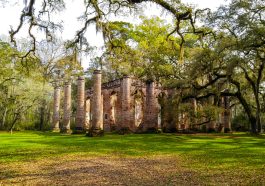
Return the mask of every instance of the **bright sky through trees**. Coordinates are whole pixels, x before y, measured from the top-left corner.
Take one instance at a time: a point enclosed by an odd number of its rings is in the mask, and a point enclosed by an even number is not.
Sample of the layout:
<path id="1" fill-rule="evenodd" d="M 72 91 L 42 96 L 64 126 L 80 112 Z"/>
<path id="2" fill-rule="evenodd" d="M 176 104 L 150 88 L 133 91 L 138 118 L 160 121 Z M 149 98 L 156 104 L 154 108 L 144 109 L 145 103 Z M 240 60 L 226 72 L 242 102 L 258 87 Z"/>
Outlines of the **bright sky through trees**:
<path id="1" fill-rule="evenodd" d="M 58 15 L 53 19 L 60 21 L 62 20 L 64 29 L 61 35 L 61 37 L 65 40 L 74 38 L 74 36 L 77 30 L 82 27 L 83 24 L 77 21 L 77 17 L 79 17 L 85 8 L 81 2 L 75 1 L 66 1 L 66 10 Z M 20 13 L 24 6 L 22 0 L 12 1 L 4 6 L 0 5 L 0 24 L 1 22 L 0 36 L 7 36 L 12 25 L 14 29 L 17 27 L 19 20 Z M 182 0 L 182 2 L 191 4 L 195 5 L 200 8 L 210 8 L 213 10 L 222 4 L 228 3 L 224 0 Z M 94 26 L 90 26 L 86 32 L 86 36 L 90 44 L 97 47 L 103 46 L 103 41 L 101 33 L 97 34 Z M 153 15 L 161 16 L 161 9 L 153 4 L 148 3 L 144 6 L 146 6 L 144 13 L 147 16 L 155 16 Z M 22 37 L 27 37 L 27 27 L 24 26 L 20 33 L 16 36 L 17 38 Z M 131 22 L 137 22 L 136 18 L 134 19 L 132 15 L 129 20 L 128 17 L 124 18 L 124 16 L 118 19 Z M 88 65 L 88 63 L 83 63 L 85 69 Z M 42 38 L 40 33 L 39 38 L 40 39 Z M 164 13 L 162 15 L 166 17 Z"/>

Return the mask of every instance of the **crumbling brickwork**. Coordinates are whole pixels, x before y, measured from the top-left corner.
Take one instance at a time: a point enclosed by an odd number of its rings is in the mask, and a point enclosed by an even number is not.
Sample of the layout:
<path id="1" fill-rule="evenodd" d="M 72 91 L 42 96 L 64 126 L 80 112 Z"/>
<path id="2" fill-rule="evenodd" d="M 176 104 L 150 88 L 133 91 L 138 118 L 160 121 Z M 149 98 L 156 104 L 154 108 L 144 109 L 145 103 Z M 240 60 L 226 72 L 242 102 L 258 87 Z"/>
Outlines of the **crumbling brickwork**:
<path id="1" fill-rule="evenodd" d="M 144 126 L 143 130 L 146 131 L 156 131 L 158 128 L 158 106 L 159 108 L 158 102 L 155 91 L 155 82 L 151 81 L 147 81 L 146 86 L 146 104 L 144 114 L 145 115 Z"/>
<path id="2" fill-rule="evenodd" d="M 231 130 L 231 114 L 229 102 L 229 97 L 227 96 L 223 97 L 222 98 L 222 107 L 225 109 L 223 113 L 222 112 L 221 120 L 222 125 L 223 123 L 224 131 L 226 132 L 230 132 Z"/>
<path id="3" fill-rule="evenodd" d="M 61 90 L 59 86 L 55 86 L 54 89 L 54 98 L 53 119 L 52 130 L 56 132 L 56 131 L 60 131 L 59 127 L 60 115 L 60 92 Z"/>
<path id="4" fill-rule="evenodd" d="M 179 130 L 199 129 L 199 125 L 195 123 L 200 123 L 202 119 L 192 119 L 188 112 L 179 111 L 176 102 L 180 93 L 177 89 L 165 89 L 153 81 L 148 81 L 144 82 L 138 79 L 128 76 L 105 83 L 101 83 L 102 76 L 101 71 L 95 70 L 93 74 L 93 87 L 85 91 L 85 83 L 83 77 L 79 77 L 77 81 L 78 88 L 77 97 L 76 129 L 88 131 L 88 135 L 93 136 L 102 135 L 104 131 L 118 131 L 122 133 L 133 132 L 156 132 L 159 128 L 166 132 L 175 132 Z M 66 132 L 70 131 L 71 103 L 71 84 L 66 81 L 64 89 L 64 105 L 63 126 L 61 131 Z M 223 97 L 221 106 L 225 109 L 221 116 L 218 125 L 224 127 L 225 131 L 231 131 L 229 97 Z M 53 128 L 57 128 L 59 119 L 60 94 L 60 90 L 57 86 L 54 91 L 54 103 Z M 198 103 L 195 99 L 191 99 L 186 102 L 190 103 L 193 113 L 197 112 Z M 208 130 L 216 130 L 217 120 L 205 123 Z M 206 100 L 206 104 L 214 104 L 214 99 L 212 98 Z"/>
<path id="5" fill-rule="evenodd" d="M 71 131 L 70 127 L 71 115 L 72 112 L 71 107 L 71 85 L 70 81 L 66 81 L 68 82 L 65 82 L 64 89 L 64 109 L 63 122 L 63 126 L 61 130 L 61 132 L 66 133 L 70 133 Z"/>
<path id="6" fill-rule="evenodd" d="M 83 131 L 85 124 L 85 78 L 83 76 L 79 76 L 77 80 L 77 103 L 76 120 L 76 125 L 75 130 L 78 131 Z"/>
<path id="7" fill-rule="evenodd" d="M 89 134 L 87 135 L 94 136 L 102 135 L 103 127 L 103 105 L 101 82 L 102 75 L 100 70 L 95 70 L 93 76 L 93 91 L 91 101 L 91 113 L 92 119 L 91 126 L 89 130 Z"/>
<path id="8" fill-rule="evenodd" d="M 150 129 L 154 130 L 158 130 L 158 116 L 159 112 L 158 108 L 159 106 L 157 97 L 161 89 L 157 89 L 154 82 L 145 83 L 129 76 L 125 76 L 122 78 L 117 80 L 102 84 L 103 108 L 103 117 L 104 131 L 111 131 L 116 130 L 124 132 L 144 132 Z M 89 95 L 86 96 L 89 97 Z"/>

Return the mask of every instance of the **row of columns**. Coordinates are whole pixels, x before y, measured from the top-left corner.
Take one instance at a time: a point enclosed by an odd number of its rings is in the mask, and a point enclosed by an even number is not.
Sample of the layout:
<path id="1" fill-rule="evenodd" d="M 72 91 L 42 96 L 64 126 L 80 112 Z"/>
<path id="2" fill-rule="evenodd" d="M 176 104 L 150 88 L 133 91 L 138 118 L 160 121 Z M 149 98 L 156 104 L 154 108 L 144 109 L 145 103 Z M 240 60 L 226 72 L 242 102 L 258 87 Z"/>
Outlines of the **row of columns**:
<path id="1" fill-rule="evenodd" d="M 210 121 L 207 125 L 206 123 L 206 128 L 208 132 L 217 131 L 222 131 L 226 133 L 229 132 L 231 132 L 231 112 L 229 98 L 228 96 L 222 96 L 220 102 L 220 107 L 224 109 L 222 113 L 220 114 L 218 119 L 217 120 L 219 121 L 217 126 L 217 122 L 216 120 Z M 212 97 L 209 99 L 209 103 L 213 105 L 214 105 L 214 97 Z M 218 130 L 217 128 L 218 126 Z"/>
<path id="2" fill-rule="evenodd" d="M 71 133 L 70 125 L 71 117 L 71 84 L 69 81 L 64 83 L 64 93 L 63 116 L 63 123 L 61 127 L 59 126 L 60 116 L 60 92 L 61 90 L 59 86 L 54 87 L 54 110 L 53 115 L 52 130 L 56 132 L 60 131 L 64 133 Z M 89 135 L 101 134 L 103 129 L 102 107 L 101 102 L 102 104 L 101 89 L 101 72 L 95 69 L 93 79 L 94 83 L 93 88 L 93 93 L 91 105 L 92 116 L 92 121 L 91 126 L 89 131 Z M 77 84 L 77 104 L 76 121 L 76 125 L 75 132 L 79 133 L 86 129 L 86 112 L 85 85 L 85 81 L 84 77 L 78 77 Z"/>
<path id="3" fill-rule="evenodd" d="M 55 86 L 54 91 L 54 104 L 53 115 L 52 130 L 55 132 L 59 132 L 59 131 L 67 133 L 70 133 L 71 131 L 70 127 L 71 113 L 71 83 L 69 82 L 65 82 L 64 87 L 64 93 L 63 116 L 63 126 L 60 127 L 59 123 L 60 121 L 60 94 L 61 90 L 60 86 Z"/>
<path id="4" fill-rule="evenodd" d="M 138 132 L 138 130 L 136 126 L 135 116 L 133 107 L 131 91 L 132 84 L 132 80 L 129 76 L 125 76 L 122 81 L 121 88 L 121 122 L 118 126 L 118 130 L 125 133 L 128 132 Z M 144 109 L 143 127 L 141 128 L 139 132 L 153 132 L 157 130 L 158 128 L 158 116 L 159 112 L 158 107 L 158 100 L 156 96 L 155 95 L 155 83 L 152 81 L 147 81 L 146 88 L 146 97 Z"/>
<path id="5" fill-rule="evenodd" d="M 64 83 L 64 93 L 63 114 L 63 123 L 61 127 L 60 127 L 59 123 L 60 119 L 60 94 L 61 90 L 60 86 L 55 86 L 54 91 L 54 103 L 53 116 L 52 129 L 55 133 L 60 131 L 64 133 L 70 133 L 72 132 L 70 127 L 71 119 L 71 108 L 72 108 L 71 104 L 72 100 L 71 95 L 71 83 L 72 82 L 68 81 Z M 84 125 L 85 121 L 85 82 L 84 77 L 79 77 L 77 83 L 78 84 L 77 99 L 78 105 L 77 103 L 76 124 L 76 130 L 83 130 Z"/>
<path id="6" fill-rule="evenodd" d="M 101 70 L 95 70 L 93 74 L 93 93 L 91 101 L 91 107 L 92 121 L 88 133 L 89 136 L 102 135 L 103 133 L 103 114 L 102 101 L 103 103 L 101 84 Z M 53 124 L 53 131 L 60 131 L 66 133 L 70 133 L 71 131 L 70 127 L 71 111 L 71 83 L 67 81 L 64 85 L 64 102 L 63 123 L 61 127 L 59 126 L 60 116 L 59 112 L 60 106 L 60 86 L 55 87 L 54 92 L 54 101 Z M 131 92 L 132 80 L 129 76 L 125 76 L 122 81 L 121 88 L 121 121 L 118 126 L 118 130 L 123 130 L 136 131 L 134 116 L 132 108 Z M 158 105 L 157 100 L 155 94 L 155 83 L 152 81 L 148 81 L 146 88 L 146 101 L 144 117 L 144 131 L 153 130 L 157 130 L 158 118 Z M 85 81 L 84 77 L 79 77 L 77 81 L 77 103 L 76 122 L 76 126 L 75 131 L 79 132 L 83 131 L 86 127 L 86 112 L 85 85 Z"/>
<path id="7" fill-rule="evenodd" d="M 231 111 L 229 101 L 229 97 L 227 96 L 225 96 L 221 98 L 221 102 L 220 106 L 224 109 L 222 113 L 219 116 L 219 120 L 218 124 L 220 125 L 217 125 L 217 121 L 216 120 L 212 121 L 205 126 L 208 128 L 206 128 L 208 132 L 215 131 L 221 131 L 227 133 L 227 132 L 231 132 Z M 213 101 L 214 98 L 210 99 L 212 102 L 210 103 L 214 104 Z M 217 128 L 218 126 L 218 130 Z"/>
<path id="8" fill-rule="evenodd" d="M 103 100 L 102 96 L 101 81 L 102 76 L 100 70 L 95 70 L 93 74 L 93 93 L 90 108 L 91 106 L 92 121 L 88 133 L 89 136 L 102 135 L 103 133 L 103 109 L 102 105 Z M 135 120 L 133 112 L 131 96 L 131 92 L 132 80 L 129 76 L 125 76 L 122 81 L 121 88 L 121 121 L 118 125 L 118 130 L 125 131 L 129 131 L 136 132 Z M 63 124 L 61 127 L 59 126 L 60 116 L 59 112 L 60 108 L 60 87 L 56 86 L 54 90 L 54 101 L 53 124 L 53 131 L 60 131 L 66 133 L 70 133 L 71 131 L 70 127 L 71 111 L 71 83 L 67 81 L 64 85 L 64 103 Z M 155 83 L 152 81 L 148 81 L 146 85 L 146 97 L 144 115 L 142 132 L 158 130 L 158 116 L 159 112 L 158 107 L 158 100 L 155 95 Z M 86 122 L 86 110 L 85 87 L 85 81 L 84 77 L 79 77 L 77 81 L 77 103 L 76 122 L 76 126 L 75 131 L 79 132 L 83 132 L 84 129 L 87 129 Z M 225 109 L 221 117 L 221 121 L 226 132 L 231 130 L 230 116 L 229 101 L 228 97 L 222 97 L 222 105 Z M 215 122 L 211 121 L 207 126 L 208 129 L 215 129 Z M 196 101 L 194 104 L 194 108 L 196 111 Z M 212 104 L 213 98 L 209 100 Z"/>

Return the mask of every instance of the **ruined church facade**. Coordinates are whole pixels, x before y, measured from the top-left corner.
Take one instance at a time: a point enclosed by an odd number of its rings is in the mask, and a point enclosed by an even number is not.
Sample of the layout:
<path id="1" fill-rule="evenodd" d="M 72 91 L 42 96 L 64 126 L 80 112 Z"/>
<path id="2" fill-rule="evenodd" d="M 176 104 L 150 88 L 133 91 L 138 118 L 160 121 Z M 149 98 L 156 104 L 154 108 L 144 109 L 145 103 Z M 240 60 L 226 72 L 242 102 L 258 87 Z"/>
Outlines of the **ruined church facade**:
<path id="1" fill-rule="evenodd" d="M 174 114 L 174 110 L 171 109 L 170 104 L 164 104 L 171 99 L 176 91 L 171 89 L 165 89 L 155 82 L 153 81 L 148 81 L 144 82 L 129 76 L 124 76 L 123 78 L 101 84 L 102 75 L 100 70 L 95 70 L 93 74 L 93 86 L 91 89 L 85 90 L 85 81 L 84 77 L 79 77 L 77 81 L 77 108 L 75 118 L 75 131 L 86 131 L 90 136 L 101 135 L 105 130 L 106 132 L 117 131 L 124 133 L 131 132 L 135 133 L 148 132 L 155 132 L 161 129 L 164 131 L 176 131 L 182 129 L 188 129 L 190 126 L 190 122 L 189 118 L 185 117 L 185 113 L 178 114 L 177 118 Z M 54 102 L 53 125 L 52 127 L 54 131 L 71 132 L 70 126 L 71 108 L 71 84 L 67 82 L 64 86 L 63 121 L 62 125 L 59 129 L 59 124 L 60 118 L 59 114 L 60 100 L 60 88 L 55 86 L 54 93 Z M 227 110 L 221 118 L 225 128 L 230 128 L 230 114 Z M 196 100 L 192 100 L 194 107 L 194 111 L 196 111 Z M 208 124 L 207 127 L 216 127 L 212 124 Z"/>

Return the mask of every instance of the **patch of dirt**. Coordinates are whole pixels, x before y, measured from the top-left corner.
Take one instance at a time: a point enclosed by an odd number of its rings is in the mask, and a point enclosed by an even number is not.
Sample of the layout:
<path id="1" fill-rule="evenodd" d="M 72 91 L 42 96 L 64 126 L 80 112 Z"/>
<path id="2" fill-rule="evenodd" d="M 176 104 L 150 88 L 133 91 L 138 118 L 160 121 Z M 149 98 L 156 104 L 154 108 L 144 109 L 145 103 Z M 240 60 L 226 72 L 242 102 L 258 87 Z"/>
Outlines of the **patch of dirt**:
<path id="1" fill-rule="evenodd" d="M 144 185 L 146 186 L 151 185 L 197 185 L 201 182 L 196 175 L 196 172 L 193 172 L 181 166 L 181 161 L 176 157 L 162 157 L 134 158 L 100 157 L 65 156 L 59 159 L 54 158 L 52 159 L 44 159 L 39 161 L 29 162 L 22 164 L 14 164 L 3 166 L 0 165 L 0 185 L 78 185 L 135 185 L 139 186 Z"/>

